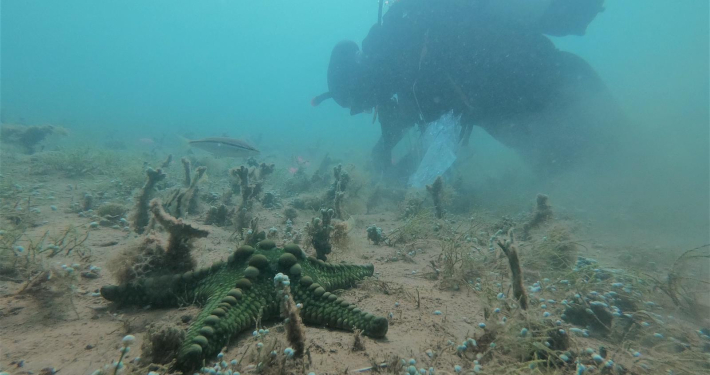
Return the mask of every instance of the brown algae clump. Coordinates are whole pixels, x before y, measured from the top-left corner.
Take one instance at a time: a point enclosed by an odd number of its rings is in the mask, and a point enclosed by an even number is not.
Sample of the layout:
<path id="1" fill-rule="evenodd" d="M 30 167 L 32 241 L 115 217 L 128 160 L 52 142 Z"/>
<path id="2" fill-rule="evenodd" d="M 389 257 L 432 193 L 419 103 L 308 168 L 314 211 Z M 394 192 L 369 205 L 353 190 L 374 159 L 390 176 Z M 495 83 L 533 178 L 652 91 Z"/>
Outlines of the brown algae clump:
<path id="1" fill-rule="evenodd" d="M 145 276 L 187 271 L 194 269 L 196 262 L 191 253 L 194 239 L 207 237 L 208 231 L 188 224 L 167 214 L 162 207 L 160 200 L 154 199 L 149 206 L 157 222 L 166 229 L 169 234 L 166 247 L 164 246 L 162 240 L 153 234 L 146 236 L 137 244 L 124 251 L 115 261 L 115 266 L 112 267 L 118 280 L 123 283 Z"/>

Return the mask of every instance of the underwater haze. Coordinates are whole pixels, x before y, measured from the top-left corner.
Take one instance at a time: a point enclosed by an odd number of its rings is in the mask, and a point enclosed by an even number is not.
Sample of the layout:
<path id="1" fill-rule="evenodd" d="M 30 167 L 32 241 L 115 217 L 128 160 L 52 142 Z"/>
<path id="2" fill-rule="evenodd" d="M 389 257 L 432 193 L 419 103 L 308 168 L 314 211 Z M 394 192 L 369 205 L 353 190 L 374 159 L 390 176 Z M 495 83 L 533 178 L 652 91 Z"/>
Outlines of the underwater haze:
<path id="1" fill-rule="evenodd" d="M 339 139 L 338 134 L 362 135 L 365 122 L 343 116 L 335 107 L 315 112 L 309 105 L 311 97 L 323 91 L 330 48 L 342 38 L 362 39 L 377 13 L 377 8 L 353 1 L 340 4 L 317 1 L 293 3 L 274 1 L 260 3 L 229 1 L 190 2 L 156 1 L 99 2 L 91 1 L 8 1 L 2 3 L 3 115 L 9 122 L 22 118 L 31 123 L 58 123 L 84 134 L 101 137 L 108 133 L 122 138 L 149 137 L 189 133 L 202 136 L 226 133 L 232 136 L 253 136 L 257 133 L 281 134 L 270 141 L 283 147 L 287 138 L 299 142 L 320 138 Z"/>
<path id="2" fill-rule="evenodd" d="M 342 39 L 362 40 L 377 17 L 377 6 L 373 2 L 271 1 L 256 3 L 229 1 L 187 2 L 103 2 L 74 0 L 65 2 L 33 1 L 3 1 L 2 12 L 2 110 L 3 122 L 52 123 L 71 129 L 75 138 L 90 137 L 94 142 L 110 138 L 131 142 L 145 138 L 179 141 L 176 135 L 194 137 L 225 135 L 252 139 L 263 136 L 265 145 L 298 154 L 300 144 L 366 155 L 380 133 L 367 114 L 353 117 L 330 101 L 316 110 L 307 104 L 311 97 L 325 90 L 328 59 L 332 46 Z M 676 238 L 708 239 L 709 186 L 708 115 L 708 3 L 701 0 L 677 2 L 607 1 L 606 11 L 600 14 L 583 37 L 554 38 L 559 48 L 576 53 L 587 60 L 600 74 L 631 120 L 627 128 L 617 130 L 632 160 L 610 160 L 610 168 L 631 163 L 631 170 L 604 177 L 616 179 L 613 189 L 628 189 L 610 197 L 618 200 L 643 199 L 641 221 L 650 215 L 676 231 L 691 230 Z M 513 153 L 483 154 L 477 162 L 489 166 L 505 162 Z M 496 142 L 479 133 L 473 148 L 497 150 Z M 595 176 L 587 176 L 585 184 L 603 190 L 602 201 L 609 188 L 595 186 Z"/>
<path id="3" fill-rule="evenodd" d="M 582 374 L 586 372 L 698 374 L 710 367 L 710 4 L 707 0 L 499 0 L 383 0 L 383 23 L 378 26 L 378 0 L 301 1 L 177 0 L 0 0 L 0 375 L 30 372 L 45 374 L 167 374 L 216 373 L 315 374 L 360 372 L 405 373 L 519 373 Z M 535 23 L 545 6 L 578 15 L 603 3 L 604 10 L 591 19 L 568 17 L 539 32 Z M 574 22 L 584 22 L 585 34 L 556 30 Z M 483 9 L 470 22 L 459 9 Z"/>

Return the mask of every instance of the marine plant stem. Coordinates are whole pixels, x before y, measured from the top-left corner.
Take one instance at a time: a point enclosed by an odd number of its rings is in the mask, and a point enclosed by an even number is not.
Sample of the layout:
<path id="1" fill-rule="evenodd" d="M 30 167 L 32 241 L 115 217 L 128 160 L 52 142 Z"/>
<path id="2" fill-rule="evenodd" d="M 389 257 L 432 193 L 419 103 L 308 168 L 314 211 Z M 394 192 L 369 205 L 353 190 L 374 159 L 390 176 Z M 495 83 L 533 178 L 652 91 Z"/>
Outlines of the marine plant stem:
<path id="1" fill-rule="evenodd" d="M 523 285 L 522 269 L 521 268 L 516 246 L 514 244 L 514 236 L 511 228 L 509 235 L 511 239 L 504 242 L 498 240 L 498 244 L 507 257 L 510 265 L 513 290 L 513 297 L 519 302 L 520 306 L 523 310 L 526 310 L 528 306 L 528 298 Z"/>

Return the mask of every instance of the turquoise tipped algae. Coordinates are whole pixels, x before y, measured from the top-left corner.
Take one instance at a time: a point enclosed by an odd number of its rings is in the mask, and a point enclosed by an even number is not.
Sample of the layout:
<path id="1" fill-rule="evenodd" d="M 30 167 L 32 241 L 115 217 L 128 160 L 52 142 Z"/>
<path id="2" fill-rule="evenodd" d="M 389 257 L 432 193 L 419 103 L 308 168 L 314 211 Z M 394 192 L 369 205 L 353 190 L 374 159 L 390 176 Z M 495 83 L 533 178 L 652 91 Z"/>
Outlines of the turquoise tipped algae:
<path id="1" fill-rule="evenodd" d="M 182 370 L 191 370 L 201 367 L 205 360 L 219 353 L 232 336 L 253 326 L 260 313 L 263 319 L 278 319 L 280 315 L 279 298 L 273 277 L 280 272 L 289 275 L 291 282 L 291 292 L 295 302 L 303 304 L 300 314 L 305 323 L 347 330 L 360 329 L 367 335 L 374 337 L 384 337 L 388 329 L 388 321 L 383 317 L 377 317 L 336 296 L 331 291 L 350 287 L 374 272 L 373 265 L 334 265 L 306 256 L 297 245 L 287 245 L 283 248 L 277 248 L 273 241 L 266 240 L 258 244 L 257 249 L 247 246 L 240 247 L 229 258 L 227 262 L 217 262 L 210 267 L 173 275 L 141 279 L 118 286 L 112 285 L 101 287 L 101 294 L 105 299 L 122 304 L 163 307 L 172 307 L 193 303 L 201 305 L 203 309 L 189 328 L 176 360 L 175 367 Z"/>

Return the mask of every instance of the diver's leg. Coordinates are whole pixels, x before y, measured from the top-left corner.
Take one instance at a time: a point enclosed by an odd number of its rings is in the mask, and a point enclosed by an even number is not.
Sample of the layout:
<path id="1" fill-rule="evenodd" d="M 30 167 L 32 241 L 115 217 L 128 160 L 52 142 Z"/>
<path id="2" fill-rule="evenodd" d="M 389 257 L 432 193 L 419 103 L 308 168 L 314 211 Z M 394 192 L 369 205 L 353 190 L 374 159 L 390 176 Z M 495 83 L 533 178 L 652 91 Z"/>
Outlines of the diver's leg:
<path id="1" fill-rule="evenodd" d="M 383 136 L 381 136 L 373 148 L 371 154 L 371 160 L 373 171 L 379 176 L 391 165 L 392 149 L 387 147 Z"/>
<path id="2" fill-rule="evenodd" d="M 400 142 L 408 130 L 408 126 L 404 126 L 404 124 L 395 122 L 394 123 L 386 122 L 381 124 L 382 134 L 372 151 L 372 163 L 375 173 L 388 179 L 393 172 L 394 167 L 392 155 L 392 151 L 396 145 Z"/>
<path id="3" fill-rule="evenodd" d="M 480 125 L 501 142 L 517 151 L 533 168 L 539 176 L 550 176 L 581 165 L 601 160 L 602 155 L 609 156 L 619 147 L 613 136 L 615 128 L 622 126 L 626 121 L 624 114 L 601 79 L 587 63 L 579 57 L 564 52 L 560 55 L 562 82 L 553 99 L 544 110 L 534 113 L 490 119 Z"/>
<path id="4" fill-rule="evenodd" d="M 422 158 L 421 152 L 418 150 L 412 150 L 402 157 L 397 162 L 390 170 L 387 176 L 389 181 L 398 185 L 406 185 L 411 175 L 413 175 L 417 170 L 421 162 Z"/>

